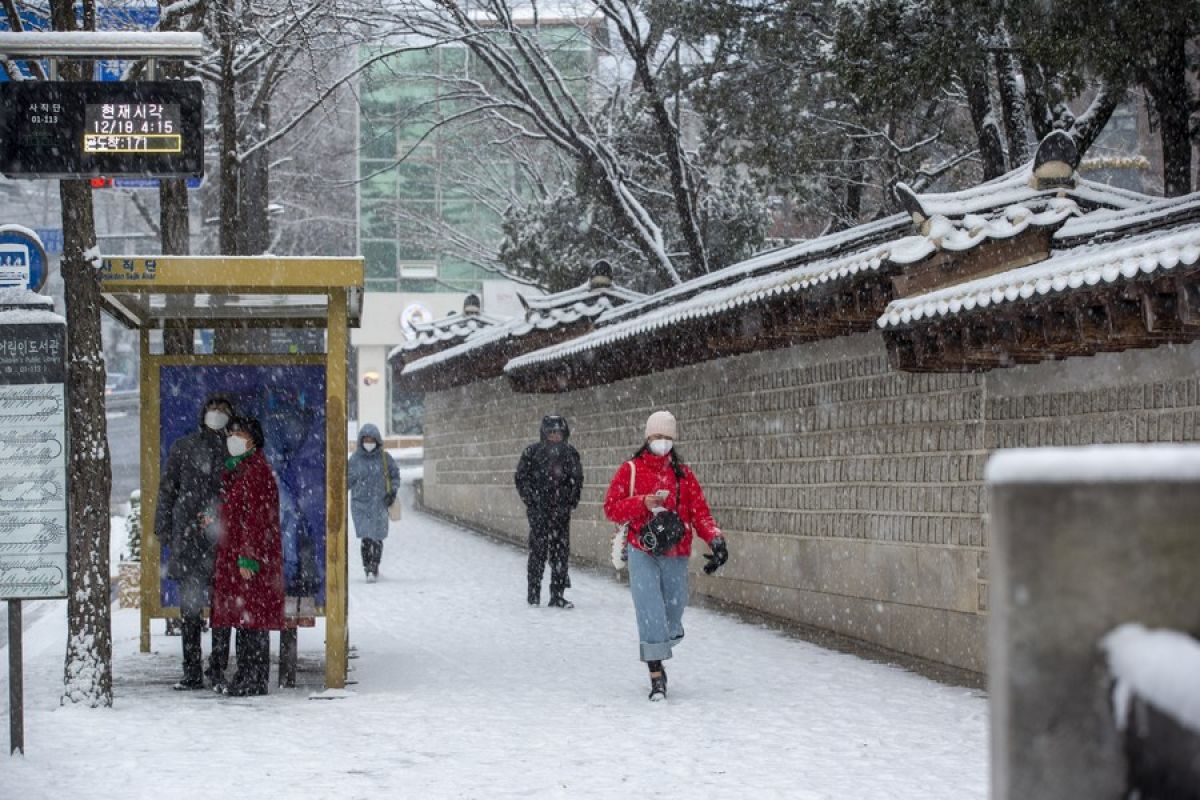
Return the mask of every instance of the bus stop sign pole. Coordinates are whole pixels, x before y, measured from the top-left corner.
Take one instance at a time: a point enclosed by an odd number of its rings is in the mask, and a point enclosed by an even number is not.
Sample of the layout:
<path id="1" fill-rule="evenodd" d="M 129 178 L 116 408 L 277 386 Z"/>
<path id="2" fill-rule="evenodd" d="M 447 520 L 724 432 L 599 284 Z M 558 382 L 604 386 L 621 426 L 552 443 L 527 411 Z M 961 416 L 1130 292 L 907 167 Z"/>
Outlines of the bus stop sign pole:
<path id="1" fill-rule="evenodd" d="M 23 705 L 22 640 L 22 608 L 20 599 L 8 599 L 9 695 L 10 709 L 10 756 L 18 751 L 24 756 Z"/>

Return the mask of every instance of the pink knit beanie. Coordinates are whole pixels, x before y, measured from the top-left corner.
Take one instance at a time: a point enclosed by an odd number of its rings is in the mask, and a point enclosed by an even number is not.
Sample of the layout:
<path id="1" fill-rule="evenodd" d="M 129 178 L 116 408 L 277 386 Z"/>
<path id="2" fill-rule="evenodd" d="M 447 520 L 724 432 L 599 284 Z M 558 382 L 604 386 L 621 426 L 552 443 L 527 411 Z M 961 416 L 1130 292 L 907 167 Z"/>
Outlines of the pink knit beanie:
<path id="1" fill-rule="evenodd" d="M 656 434 L 665 436 L 675 439 L 677 434 L 677 425 L 675 417 L 668 411 L 663 410 L 654 412 L 650 415 L 646 422 L 645 429 L 645 439 Z"/>

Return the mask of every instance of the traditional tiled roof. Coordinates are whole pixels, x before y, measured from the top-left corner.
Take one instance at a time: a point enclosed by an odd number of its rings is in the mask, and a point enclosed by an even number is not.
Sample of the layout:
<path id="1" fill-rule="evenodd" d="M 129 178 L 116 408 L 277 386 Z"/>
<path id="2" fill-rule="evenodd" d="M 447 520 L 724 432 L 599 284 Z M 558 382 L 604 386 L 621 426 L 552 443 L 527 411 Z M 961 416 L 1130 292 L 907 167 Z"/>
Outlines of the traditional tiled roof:
<path id="1" fill-rule="evenodd" d="M 624 303 L 641 299 L 645 295 L 621 287 L 611 286 L 592 288 L 589 282 L 559 293 L 532 298 L 521 298 L 527 310 L 525 317 L 510 319 L 501 324 L 477 331 L 458 344 L 406 364 L 401 375 L 410 376 L 462 357 L 467 357 L 483 349 L 536 332 L 544 332 L 582 321 L 592 320 Z"/>
<path id="2" fill-rule="evenodd" d="M 413 327 L 415 334 L 413 338 L 392 349 L 387 356 L 389 360 L 398 355 L 407 355 L 417 350 L 463 339 L 480 330 L 493 327 L 505 323 L 506 319 L 480 313 L 476 314 L 455 314 L 430 322 L 413 323 Z"/>
<path id="3" fill-rule="evenodd" d="M 909 236 L 890 243 L 808 263 L 798 267 L 747 278 L 735 284 L 708 290 L 687 299 L 649 311 L 633 318 L 615 320 L 582 336 L 512 359 L 504 370 L 509 372 L 611 344 L 688 320 L 711 316 L 766 298 L 802 291 L 807 288 L 862 272 L 877 270 L 884 262 L 911 263 L 928 255 L 936 249 L 927 237 Z"/>
<path id="4" fill-rule="evenodd" d="M 1195 264 L 1200 251 L 1200 193 L 1178 198 L 1159 199 L 1123 210 L 1100 210 L 1071 218 L 1054 233 L 1050 257 L 1038 263 L 892 301 L 877 323 L 884 329 L 1082 287 L 1131 279 L 1141 275 Z"/>
<path id="5" fill-rule="evenodd" d="M 893 300 L 877 323 L 882 329 L 1018 301 L 1040 295 L 1131 279 L 1140 275 L 1196 264 L 1200 257 L 1200 223 L 1134 236 L 1114 242 L 1100 243 L 1070 249 L 1039 263 L 915 296 Z"/>

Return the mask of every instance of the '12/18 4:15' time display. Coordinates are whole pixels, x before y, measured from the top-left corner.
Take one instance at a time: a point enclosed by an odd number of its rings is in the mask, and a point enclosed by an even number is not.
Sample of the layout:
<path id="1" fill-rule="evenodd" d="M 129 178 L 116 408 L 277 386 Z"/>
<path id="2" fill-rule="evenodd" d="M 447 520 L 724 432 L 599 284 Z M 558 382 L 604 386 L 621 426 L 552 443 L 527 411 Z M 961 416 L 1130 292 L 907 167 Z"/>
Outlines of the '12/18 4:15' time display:
<path id="1" fill-rule="evenodd" d="M 86 105 L 85 118 L 84 151 L 88 153 L 120 152 L 131 153 L 180 153 L 182 149 L 182 137 L 180 133 L 179 104 L 143 103 L 107 103 Z"/>
<path id="2" fill-rule="evenodd" d="M 196 177 L 203 174 L 202 88 L 196 81 L 116 82 L 112 83 L 23 81 L 0 83 L 0 172 L 9 177 L 67 178 L 72 177 Z"/>

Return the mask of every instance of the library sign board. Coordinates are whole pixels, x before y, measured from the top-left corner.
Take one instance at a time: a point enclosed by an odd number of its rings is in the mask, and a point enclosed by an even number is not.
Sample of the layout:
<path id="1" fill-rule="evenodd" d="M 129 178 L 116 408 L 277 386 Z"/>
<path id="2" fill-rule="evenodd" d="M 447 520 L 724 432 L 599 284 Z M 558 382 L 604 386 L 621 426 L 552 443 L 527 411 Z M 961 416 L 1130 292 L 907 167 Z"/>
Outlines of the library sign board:
<path id="1" fill-rule="evenodd" d="M 12 81 L 0 84 L 0 173 L 13 178 L 128 177 L 195 177 L 203 174 L 202 86 L 196 81 L 84 82 Z"/>
<path id="2" fill-rule="evenodd" d="M 53 318 L 46 312 L 0 312 L 0 600 L 66 598 L 68 538 L 66 432 L 66 327 L 64 322 L 21 321 L 19 314 L 26 313 L 35 319 Z"/>

